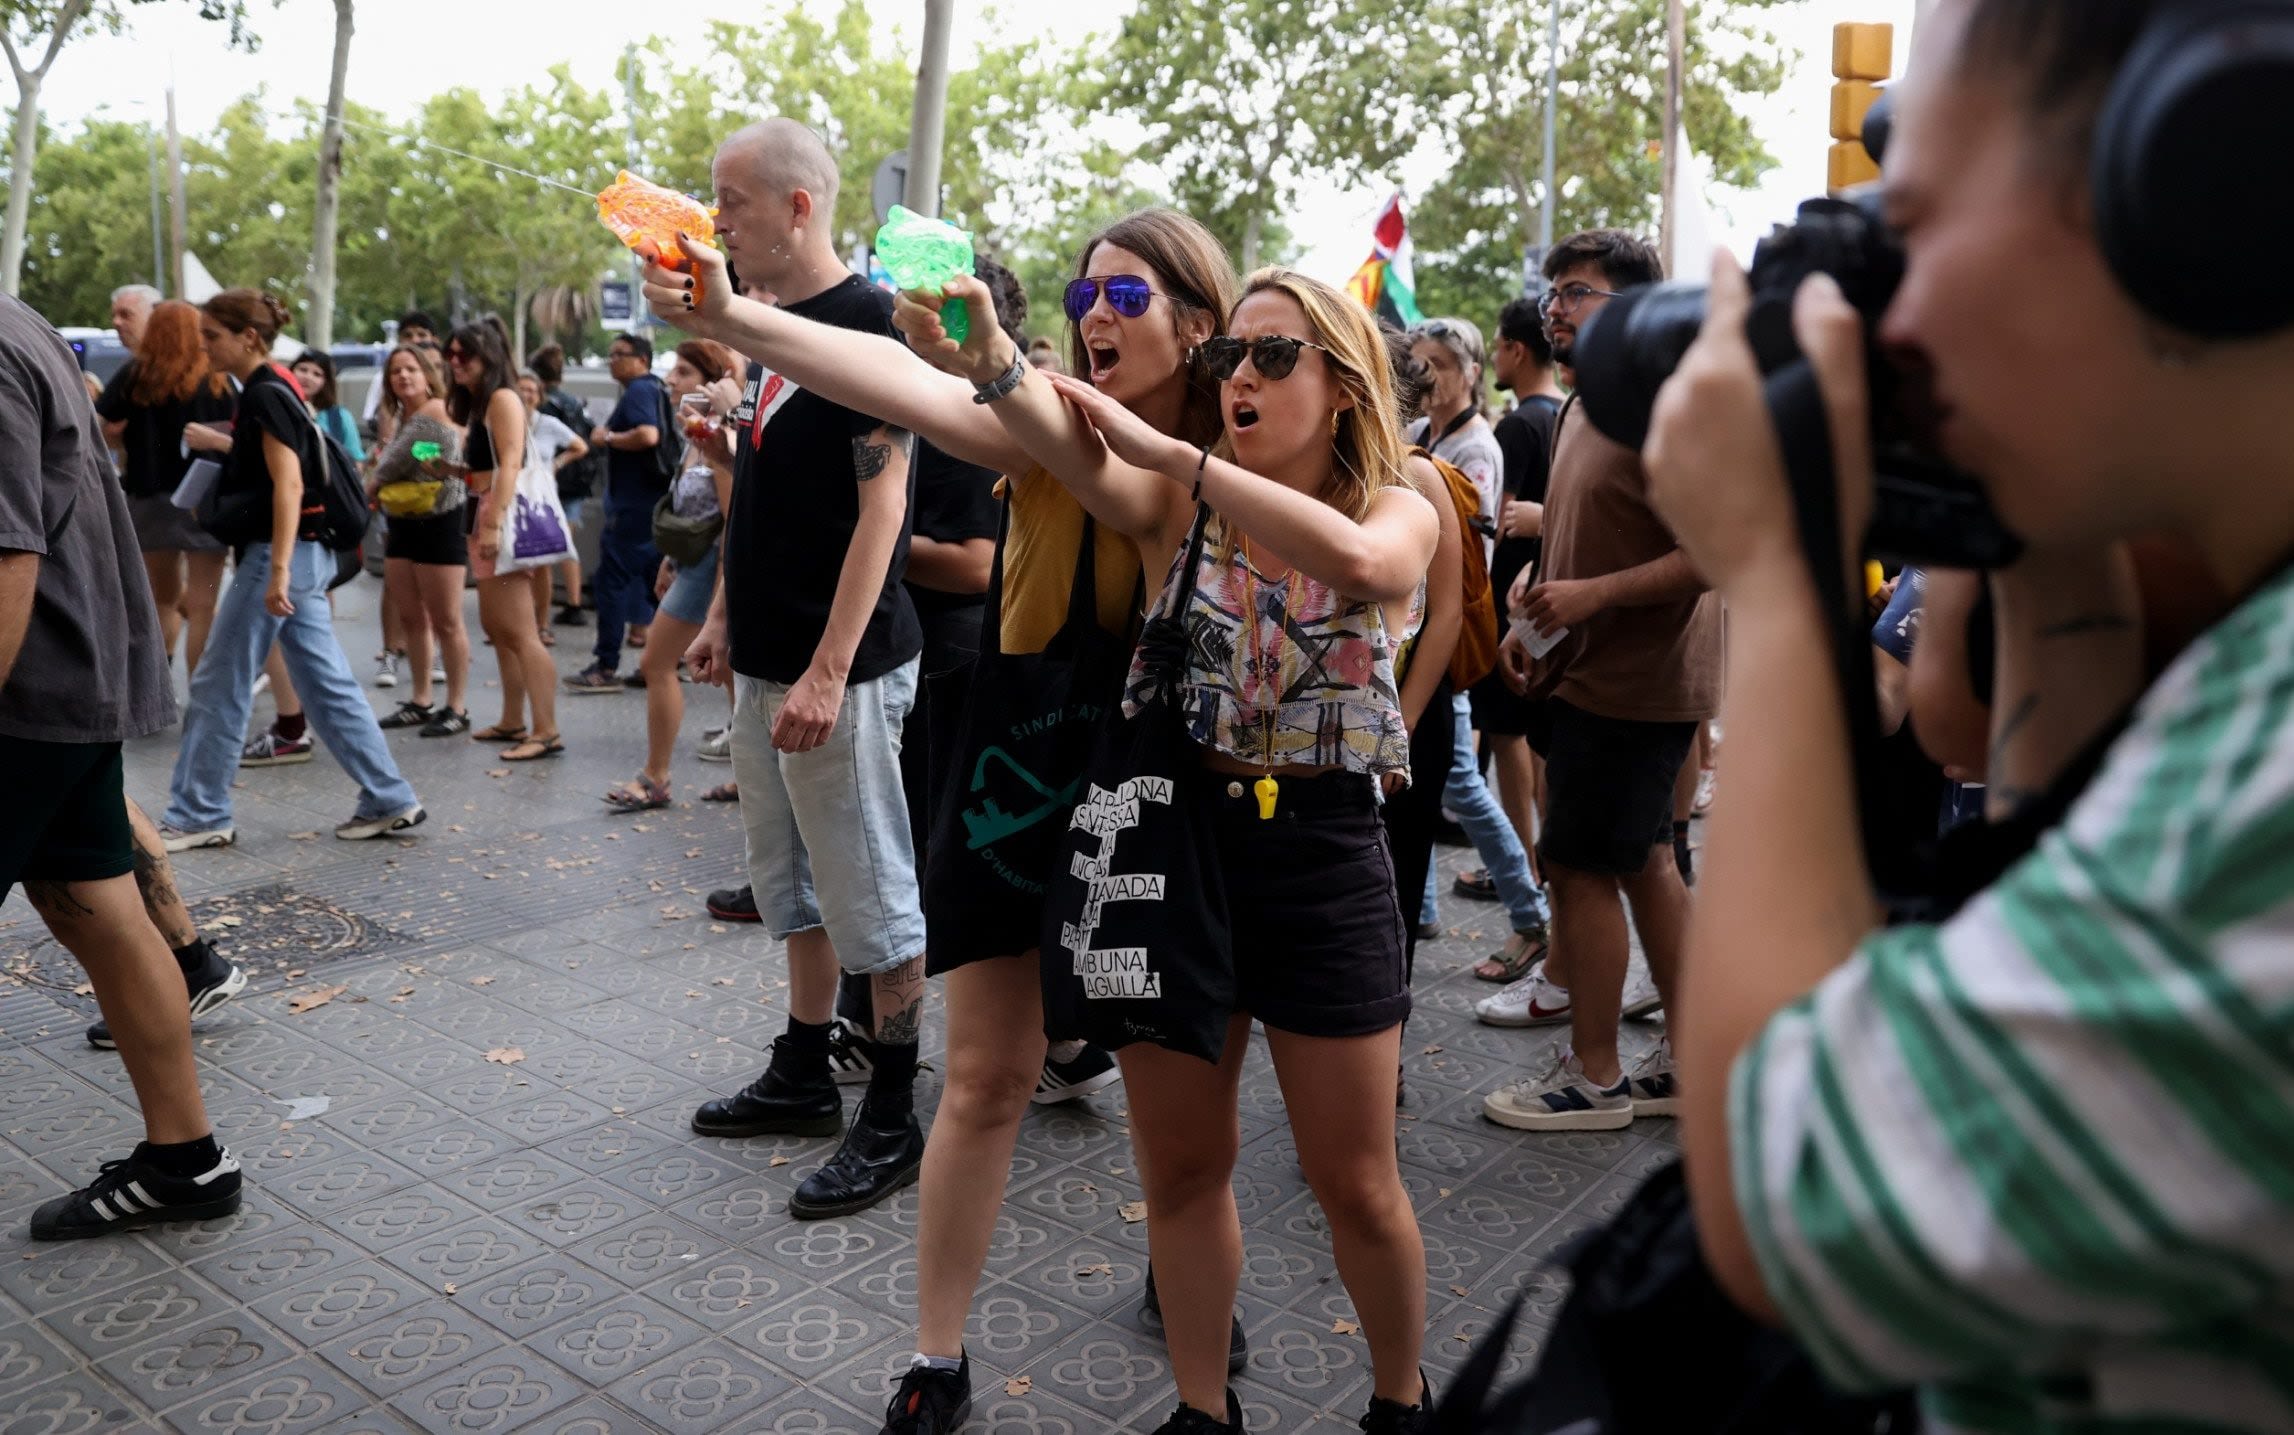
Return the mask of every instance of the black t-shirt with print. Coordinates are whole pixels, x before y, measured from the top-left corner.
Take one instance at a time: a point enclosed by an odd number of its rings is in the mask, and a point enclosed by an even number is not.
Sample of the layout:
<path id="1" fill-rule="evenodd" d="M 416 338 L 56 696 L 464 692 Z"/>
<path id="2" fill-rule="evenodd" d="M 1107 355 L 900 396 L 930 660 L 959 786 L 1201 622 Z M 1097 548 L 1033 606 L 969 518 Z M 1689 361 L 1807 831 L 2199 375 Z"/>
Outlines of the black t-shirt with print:
<path id="1" fill-rule="evenodd" d="M 999 527 L 1000 504 L 993 491 L 999 476 L 994 470 L 962 461 L 919 439 L 916 450 L 912 530 L 915 535 L 941 542 L 959 543 L 978 538 L 994 540 Z M 920 615 L 928 615 L 985 604 L 985 594 L 954 594 L 923 587 L 911 579 L 908 583 L 909 594 Z"/>
<path id="2" fill-rule="evenodd" d="M 881 421 L 802 389 L 785 377 L 752 364 L 742 403 L 733 416 L 741 434 L 722 559 L 732 665 L 738 674 L 783 683 L 794 683 L 810 664 L 825 628 L 860 510 L 853 441 L 881 427 Z M 914 503 L 915 464 L 906 466 L 909 500 L 881 591 L 851 663 L 849 683 L 873 681 L 919 655 L 922 639 L 917 615 L 903 582 Z M 854 275 L 818 296 L 783 307 L 796 316 L 839 327 L 891 336 L 892 296 Z"/>
<path id="3" fill-rule="evenodd" d="M 1503 458 L 1505 491 L 1511 499 L 1543 504 L 1547 490 L 1555 425 L 1561 405 L 1547 395 L 1532 395 L 1498 420 L 1493 430 Z M 1538 538 L 1501 537 L 1495 546 L 1490 566 L 1493 589 L 1501 606 L 1514 577 L 1539 558 L 1541 544 Z"/>
<path id="4" fill-rule="evenodd" d="M 217 425 L 231 422 L 237 402 L 226 381 L 204 380 L 188 398 L 152 404 L 139 403 L 131 396 L 138 365 L 132 360 L 115 373 L 96 402 L 96 410 L 104 420 L 124 423 L 121 445 L 125 458 L 122 481 L 125 492 L 134 497 L 172 494 L 182 480 L 191 460 L 182 449 L 183 430 L 190 423 Z"/>

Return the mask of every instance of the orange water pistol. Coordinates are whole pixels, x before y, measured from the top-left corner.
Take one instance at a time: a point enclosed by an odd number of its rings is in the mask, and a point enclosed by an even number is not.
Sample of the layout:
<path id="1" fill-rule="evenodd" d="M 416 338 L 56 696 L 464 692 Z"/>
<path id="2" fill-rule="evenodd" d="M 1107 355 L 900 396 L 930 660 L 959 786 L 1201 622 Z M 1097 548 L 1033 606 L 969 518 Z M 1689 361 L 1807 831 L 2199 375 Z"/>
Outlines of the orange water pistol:
<path id="1" fill-rule="evenodd" d="M 681 234 L 696 242 L 709 242 L 715 237 L 714 210 L 689 196 L 650 182 L 623 169 L 614 183 L 595 196 L 600 221 L 634 252 L 649 242 L 661 266 L 676 271 L 687 271 L 688 261 L 679 239 Z"/>

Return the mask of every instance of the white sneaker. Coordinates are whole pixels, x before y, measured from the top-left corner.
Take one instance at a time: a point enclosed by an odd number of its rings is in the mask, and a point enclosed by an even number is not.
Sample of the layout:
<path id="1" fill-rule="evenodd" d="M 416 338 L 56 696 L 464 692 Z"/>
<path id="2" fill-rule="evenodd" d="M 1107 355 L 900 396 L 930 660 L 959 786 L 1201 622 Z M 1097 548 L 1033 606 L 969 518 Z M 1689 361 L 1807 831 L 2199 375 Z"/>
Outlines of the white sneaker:
<path id="1" fill-rule="evenodd" d="M 1634 1114 L 1650 1116 L 1672 1116 L 1678 1113 L 1679 1095 L 1673 1057 L 1668 1040 L 1663 1040 L 1625 1072 Z"/>
<path id="2" fill-rule="evenodd" d="M 197 831 L 188 831 L 176 828 L 163 822 L 157 826 L 164 850 L 172 854 L 203 848 L 230 846 L 235 840 L 235 829 L 227 827 Z"/>
<path id="3" fill-rule="evenodd" d="M 428 815 L 418 803 L 398 812 L 375 817 L 356 817 L 336 827 L 333 834 L 339 839 L 352 841 L 368 839 L 397 833 L 421 824 Z"/>
<path id="4" fill-rule="evenodd" d="M 1645 971 L 1630 975 L 1623 996 L 1621 1015 L 1626 1019 L 1645 1020 L 1663 1011 L 1664 1000 L 1650 976 Z"/>
<path id="5" fill-rule="evenodd" d="M 398 682 L 400 663 L 399 655 L 394 652 L 385 651 L 376 655 L 375 661 L 376 671 L 373 681 L 377 688 L 395 688 Z"/>
<path id="6" fill-rule="evenodd" d="M 730 741 L 730 725 L 709 729 L 696 749 L 696 756 L 702 761 L 727 763 L 732 760 Z"/>
<path id="7" fill-rule="evenodd" d="M 1545 980 L 1546 961 L 1540 958 L 1525 975 L 1475 1004 L 1476 1018 L 1485 1024 L 1506 1028 L 1525 1028 L 1566 1023 L 1570 1018 L 1572 1005 L 1569 991 Z"/>
<path id="8" fill-rule="evenodd" d="M 1544 1072 L 1514 1081 L 1483 1098 L 1484 1117 L 1508 1128 L 1533 1131 L 1614 1130 L 1629 1126 L 1637 1112 L 1631 1078 L 1622 1076 L 1613 1088 L 1601 1089 L 1588 1080 L 1573 1052 L 1564 1050 Z"/>
<path id="9" fill-rule="evenodd" d="M 442 664 L 434 662 L 432 666 L 431 677 L 434 684 L 442 684 L 447 680 Z"/>

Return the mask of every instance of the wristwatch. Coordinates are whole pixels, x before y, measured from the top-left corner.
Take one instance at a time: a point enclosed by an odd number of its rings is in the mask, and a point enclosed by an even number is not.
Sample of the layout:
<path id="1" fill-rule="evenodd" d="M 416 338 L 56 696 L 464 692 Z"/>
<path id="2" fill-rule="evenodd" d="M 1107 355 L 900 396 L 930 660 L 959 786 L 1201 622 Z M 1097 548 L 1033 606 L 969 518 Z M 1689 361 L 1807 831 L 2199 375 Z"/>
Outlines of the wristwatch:
<path id="1" fill-rule="evenodd" d="M 1001 400 L 1015 391 L 1022 383 L 1029 367 L 1026 354 L 1015 351 L 1015 356 L 1012 365 L 998 378 L 986 385 L 975 385 L 975 403 L 986 405 Z"/>

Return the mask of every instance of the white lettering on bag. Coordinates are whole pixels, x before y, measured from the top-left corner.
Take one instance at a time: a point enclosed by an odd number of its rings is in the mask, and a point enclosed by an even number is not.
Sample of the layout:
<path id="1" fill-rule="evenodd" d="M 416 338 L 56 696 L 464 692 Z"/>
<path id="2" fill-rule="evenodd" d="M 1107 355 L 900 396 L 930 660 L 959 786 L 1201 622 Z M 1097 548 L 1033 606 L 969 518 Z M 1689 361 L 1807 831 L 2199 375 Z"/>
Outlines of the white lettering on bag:
<path id="1" fill-rule="evenodd" d="M 1087 999 L 1147 999 L 1161 996 L 1160 975 L 1150 969 L 1145 947 L 1093 949 L 1090 945 L 1104 903 L 1116 901 L 1163 901 L 1166 895 L 1165 876 L 1159 873 L 1110 874 L 1119 834 L 1139 825 L 1142 801 L 1170 805 L 1175 789 L 1170 779 L 1143 776 L 1127 780 L 1111 790 L 1093 784 L 1071 819 L 1071 828 L 1099 837 L 1099 855 L 1071 854 L 1070 874 L 1088 885 L 1081 923 L 1062 923 L 1061 944 L 1071 957 L 1071 970 L 1080 980 Z"/>

